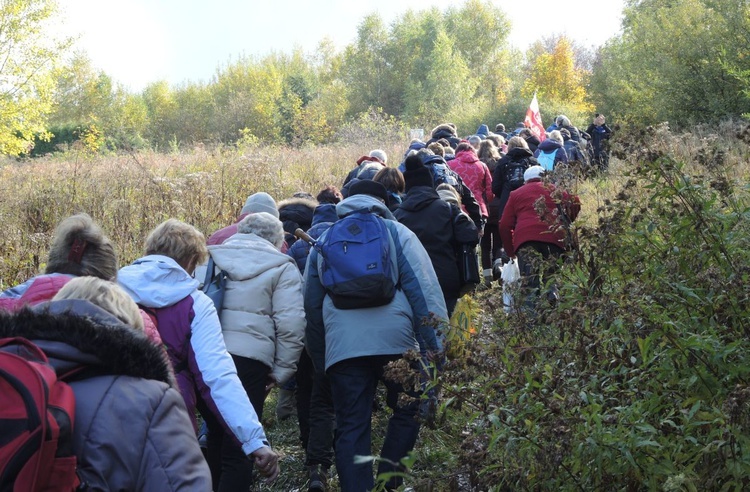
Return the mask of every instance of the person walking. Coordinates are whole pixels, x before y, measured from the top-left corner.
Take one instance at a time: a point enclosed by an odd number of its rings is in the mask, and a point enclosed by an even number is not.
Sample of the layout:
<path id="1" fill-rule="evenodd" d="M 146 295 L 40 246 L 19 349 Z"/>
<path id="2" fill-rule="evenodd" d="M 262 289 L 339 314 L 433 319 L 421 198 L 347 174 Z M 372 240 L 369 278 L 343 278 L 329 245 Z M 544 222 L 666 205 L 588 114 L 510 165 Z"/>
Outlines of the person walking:
<path id="1" fill-rule="evenodd" d="M 401 471 L 399 463 L 414 447 L 421 426 L 417 416 L 419 409 L 419 394 L 385 375 L 386 365 L 401 359 L 409 351 L 416 353 L 421 349 L 431 358 L 439 359 L 442 348 L 442 336 L 435 329 L 434 324 L 447 323 L 447 312 L 437 278 L 427 253 L 414 233 L 396 221 L 386 205 L 387 192 L 380 183 L 365 180 L 355 183 L 350 190 L 350 196 L 336 206 L 339 221 L 322 235 L 319 244 L 325 244 L 327 236 L 351 214 L 375 214 L 382 221 L 388 238 L 379 236 L 378 241 L 389 245 L 384 261 L 388 262 L 392 285 L 400 285 L 389 302 L 379 306 L 345 309 L 349 304 L 322 286 L 324 259 L 315 247 L 311 250 L 305 275 L 305 309 L 307 316 L 307 345 L 316 371 L 326 373 L 330 381 L 337 425 L 335 453 L 340 486 L 343 492 L 357 492 L 373 489 L 372 462 L 355 461 L 355 456 L 371 456 L 371 416 L 376 387 L 381 380 L 386 386 L 388 406 L 393 410 L 380 454 L 383 459 L 378 466 L 378 474 Z M 401 484 L 402 478 L 393 475 L 385 486 L 394 489 Z M 409 365 L 407 371 L 417 375 L 419 368 Z M 353 227 L 351 234 L 359 232 Z"/>

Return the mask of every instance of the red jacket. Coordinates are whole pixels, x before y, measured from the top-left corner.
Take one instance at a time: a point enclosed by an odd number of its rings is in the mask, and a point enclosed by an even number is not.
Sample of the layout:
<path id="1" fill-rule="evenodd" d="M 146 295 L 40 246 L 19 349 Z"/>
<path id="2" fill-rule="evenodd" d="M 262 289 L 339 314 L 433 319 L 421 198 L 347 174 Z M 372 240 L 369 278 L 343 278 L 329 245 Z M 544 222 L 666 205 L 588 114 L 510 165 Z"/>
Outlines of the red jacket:
<path id="1" fill-rule="evenodd" d="M 472 192 L 479 205 L 482 216 L 488 217 L 488 205 L 492 200 L 494 196 L 492 192 L 492 176 L 486 164 L 478 159 L 477 155 L 471 150 L 457 152 L 456 157 L 448 162 L 448 166 L 460 176 L 464 183 Z"/>
<path id="2" fill-rule="evenodd" d="M 526 242 L 533 241 L 546 242 L 564 248 L 565 232 L 564 228 L 554 222 L 558 212 L 557 205 L 551 196 L 555 189 L 554 185 L 544 183 L 538 178 L 527 183 L 511 193 L 499 223 L 499 230 L 504 249 L 509 256 L 515 256 L 517 249 Z M 562 192 L 561 205 L 570 221 L 574 221 L 580 211 L 580 202 L 577 196 L 572 196 L 566 192 Z M 545 221 L 541 219 L 534 205 L 541 195 L 545 198 L 546 209 L 550 212 L 549 219 Z"/>
<path id="3" fill-rule="evenodd" d="M 246 217 L 250 213 L 246 213 L 240 215 L 236 221 L 232 224 L 226 227 L 216 231 L 210 235 L 207 241 L 207 245 L 215 245 L 222 244 L 227 239 L 237 233 L 238 225 L 239 222 Z"/>

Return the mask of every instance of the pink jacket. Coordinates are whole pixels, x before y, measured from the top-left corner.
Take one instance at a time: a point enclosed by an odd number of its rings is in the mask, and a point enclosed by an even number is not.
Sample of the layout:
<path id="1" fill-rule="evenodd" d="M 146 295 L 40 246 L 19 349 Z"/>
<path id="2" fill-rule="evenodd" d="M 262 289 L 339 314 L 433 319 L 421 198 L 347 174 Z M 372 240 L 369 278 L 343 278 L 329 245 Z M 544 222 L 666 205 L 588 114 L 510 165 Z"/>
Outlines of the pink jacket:
<path id="1" fill-rule="evenodd" d="M 472 192 L 479 205 L 482 216 L 488 217 L 488 205 L 492 200 L 494 196 L 492 192 L 492 176 L 486 164 L 479 160 L 476 154 L 470 150 L 465 150 L 457 153 L 455 159 L 448 161 L 449 167 L 461 177 L 464 183 Z"/>

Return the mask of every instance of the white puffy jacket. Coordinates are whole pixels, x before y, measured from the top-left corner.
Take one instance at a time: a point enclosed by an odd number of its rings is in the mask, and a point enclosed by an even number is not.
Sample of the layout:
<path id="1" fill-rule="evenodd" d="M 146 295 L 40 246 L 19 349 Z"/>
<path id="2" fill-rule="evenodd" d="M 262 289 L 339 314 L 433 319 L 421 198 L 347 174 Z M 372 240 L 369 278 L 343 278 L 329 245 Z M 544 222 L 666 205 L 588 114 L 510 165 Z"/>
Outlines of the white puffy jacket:
<path id="1" fill-rule="evenodd" d="M 266 240 L 254 234 L 237 233 L 219 245 L 208 247 L 217 267 L 227 272 L 228 278 L 220 319 L 227 349 L 230 353 L 259 361 L 271 368 L 271 374 L 280 385 L 293 376 L 302 349 L 306 322 L 302 294 L 302 277 L 293 259 L 275 248 Z"/>

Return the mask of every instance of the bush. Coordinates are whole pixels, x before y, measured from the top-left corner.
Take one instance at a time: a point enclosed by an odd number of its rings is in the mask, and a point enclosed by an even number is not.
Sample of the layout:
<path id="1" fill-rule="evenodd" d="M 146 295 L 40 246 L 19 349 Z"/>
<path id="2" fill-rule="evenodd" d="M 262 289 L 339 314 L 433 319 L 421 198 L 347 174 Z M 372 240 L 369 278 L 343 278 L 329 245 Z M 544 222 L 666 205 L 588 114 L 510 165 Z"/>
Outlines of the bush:
<path id="1" fill-rule="evenodd" d="M 466 463 L 472 482 L 478 489 L 511 490 L 742 490 L 750 486 L 750 337 L 750 198 L 746 184 L 747 166 L 741 162 L 689 159 L 677 158 L 672 146 L 692 139 L 673 136 L 665 127 L 647 130 L 619 151 L 629 158 L 618 189 L 597 209 L 598 221 L 578 230 L 582 245 L 575 263 L 563 266 L 559 279 L 562 301 L 555 307 L 543 306 L 537 324 L 519 314 L 497 317 L 494 329 L 475 346 L 471 360 L 480 375 L 469 392 L 455 384 L 446 390 L 474 411 L 469 419 L 471 432 L 462 445 L 458 463 Z M 742 155 L 747 146 L 733 139 L 730 148 Z M 707 152 L 718 143 L 716 135 L 712 142 L 693 148 Z M 489 305 L 502 305 L 500 300 L 489 298 Z"/>

